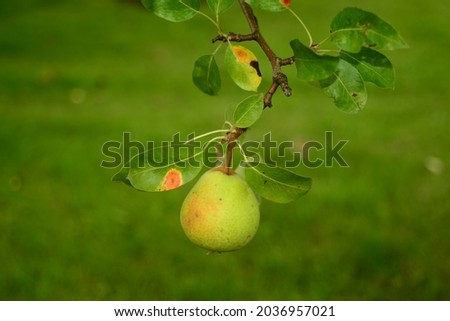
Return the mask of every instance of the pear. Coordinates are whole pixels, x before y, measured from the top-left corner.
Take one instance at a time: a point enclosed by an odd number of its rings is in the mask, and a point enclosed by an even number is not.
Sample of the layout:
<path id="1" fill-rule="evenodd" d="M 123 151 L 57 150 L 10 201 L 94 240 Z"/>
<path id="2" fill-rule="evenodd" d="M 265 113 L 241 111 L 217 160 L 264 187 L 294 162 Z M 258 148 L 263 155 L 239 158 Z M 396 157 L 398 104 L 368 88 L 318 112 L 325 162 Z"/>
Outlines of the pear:
<path id="1" fill-rule="evenodd" d="M 195 244 L 210 251 L 217 252 L 233 251 L 244 247 L 254 236 L 258 230 L 260 216 L 259 203 L 253 191 L 244 179 L 233 171 L 222 167 L 218 167 L 204 173 L 186 197 L 182 205 L 180 217 L 182 228 L 189 239 Z"/>

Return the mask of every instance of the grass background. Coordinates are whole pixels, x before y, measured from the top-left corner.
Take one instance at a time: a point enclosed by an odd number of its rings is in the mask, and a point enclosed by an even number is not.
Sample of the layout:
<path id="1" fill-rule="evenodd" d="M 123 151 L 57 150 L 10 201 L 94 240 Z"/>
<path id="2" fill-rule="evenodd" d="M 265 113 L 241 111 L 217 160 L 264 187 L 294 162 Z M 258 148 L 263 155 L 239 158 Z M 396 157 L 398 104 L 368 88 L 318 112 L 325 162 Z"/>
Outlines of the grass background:
<path id="1" fill-rule="evenodd" d="M 396 91 L 385 91 L 369 85 L 369 100 L 366 109 L 356 116 L 342 113 L 319 90 L 296 81 L 294 68 L 286 68 L 295 94 L 290 99 L 276 95 L 273 108 L 267 111 L 246 137 L 255 140 L 269 130 L 275 139 L 323 141 L 325 131 L 333 131 L 336 139 L 350 140 L 342 152 L 350 168 L 299 168 L 299 172 L 313 178 L 313 188 L 307 196 L 285 206 L 263 201 L 260 230 L 253 241 L 239 252 L 210 256 L 189 242 L 179 226 L 179 207 L 192 184 L 164 194 L 142 193 L 109 181 L 115 171 L 100 168 L 102 143 L 120 139 L 125 131 L 140 141 L 169 139 L 177 131 L 202 133 L 220 127 L 232 107 L 246 96 L 225 77 L 220 97 L 207 97 L 193 86 L 190 79 L 194 59 L 215 49 L 209 42 L 215 34 L 211 23 L 199 17 L 180 25 L 157 18 L 132 1 L 95 0 L 61 1 L 5 0 L 0 5 L 0 300 L 450 300 L 449 103 L 449 6 L 440 0 L 418 1 L 303 1 L 292 5 L 310 27 L 316 41 L 326 37 L 330 21 L 341 8 L 354 5 L 378 14 L 396 27 L 412 48 L 386 53 L 397 69 Z M 257 11 L 263 32 L 280 56 L 290 56 L 289 40 L 305 36 L 300 26 L 288 13 L 268 14 Z M 223 17 L 223 30 L 248 32 L 237 5 Z M 259 48 L 249 45 L 260 58 L 263 74 L 270 75 Z"/>

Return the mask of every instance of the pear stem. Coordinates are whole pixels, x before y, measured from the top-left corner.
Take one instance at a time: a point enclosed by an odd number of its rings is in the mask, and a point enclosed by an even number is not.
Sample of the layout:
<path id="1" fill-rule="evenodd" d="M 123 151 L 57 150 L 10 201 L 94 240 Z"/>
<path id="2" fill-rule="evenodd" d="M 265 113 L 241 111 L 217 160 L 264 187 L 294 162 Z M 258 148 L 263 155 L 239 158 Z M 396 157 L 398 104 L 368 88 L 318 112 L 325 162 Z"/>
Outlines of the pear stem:
<path id="1" fill-rule="evenodd" d="M 233 151 L 233 150 L 236 145 L 236 142 L 234 141 L 229 143 L 228 142 L 226 156 L 224 167 L 227 175 L 230 175 L 232 170 Z"/>
<path id="2" fill-rule="evenodd" d="M 246 132 L 247 128 L 243 128 L 235 127 L 231 131 L 227 133 L 225 140 L 228 144 L 227 145 L 226 156 L 224 165 L 225 171 L 227 175 L 231 175 L 232 168 L 233 154 L 233 150 L 236 146 L 237 142 L 237 140 L 240 136 Z"/>

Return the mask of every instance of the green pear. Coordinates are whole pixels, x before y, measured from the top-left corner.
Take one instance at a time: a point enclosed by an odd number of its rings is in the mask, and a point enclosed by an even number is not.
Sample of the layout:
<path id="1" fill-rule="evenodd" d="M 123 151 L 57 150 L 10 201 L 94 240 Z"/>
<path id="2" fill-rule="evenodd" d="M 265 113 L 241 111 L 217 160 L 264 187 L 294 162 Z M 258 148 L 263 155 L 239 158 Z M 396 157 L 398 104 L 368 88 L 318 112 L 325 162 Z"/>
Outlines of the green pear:
<path id="1" fill-rule="evenodd" d="M 211 251 L 218 252 L 233 251 L 242 248 L 254 237 L 258 229 L 260 216 L 259 203 L 253 191 L 244 179 L 233 171 L 222 168 L 215 168 L 203 174 L 187 196 L 182 205 L 180 218 L 182 227 L 186 235 L 194 244 Z"/>

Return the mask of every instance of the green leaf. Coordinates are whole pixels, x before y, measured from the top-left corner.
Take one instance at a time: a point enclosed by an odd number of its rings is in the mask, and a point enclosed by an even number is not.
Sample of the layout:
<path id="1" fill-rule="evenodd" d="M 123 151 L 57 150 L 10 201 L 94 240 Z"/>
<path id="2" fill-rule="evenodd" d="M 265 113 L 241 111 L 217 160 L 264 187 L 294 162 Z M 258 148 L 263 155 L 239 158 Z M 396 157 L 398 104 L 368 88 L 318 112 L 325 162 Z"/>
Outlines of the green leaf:
<path id="1" fill-rule="evenodd" d="M 257 58 L 251 51 L 246 48 L 242 46 L 236 46 L 230 45 L 225 53 L 225 64 L 228 72 L 233 81 L 241 88 L 248 91 L 256 91 L 260 84 L 262 79 Z"/>
<path id="2" fill-rule="evenodd" d="M 264 109 L 263 94 L 257 94 L 259 95 L 254 95 L 247 98 L 240 103 L 236 108 L 233 115 L 235 126 L 242 128 L 247 128 L 254 124 L 260 117 Z"/>
<path id="3" fill-rule="evenodd" d="M 291 2 L 290 0 L 246 0 L 247 3 L 254 7 L 257 7 L 263 10 L 274 12 L 278 12 L 282 11 L 286 9 L 286 7 L 289 7 Z"/>
<path id="4" fill-rule="evenodd" d="M 113 181 L 120 181 L 138 190 L 149 192 L 153 192 L 166 191 L 177 188 L 187 183 L 196 177 L 200 172 L 202 168 L 201 156 L 203 152 L 195 152 L 192 148 L 188 150 L 188 144 L 182 145 L 186 148 L 181 148 L 175 149 L 174 146 L 167 145 L 149 150 L 134 157 L 113 177 Z M 178 150 L 179 155 L 174 154 L 174 150 Z"/>
<path id="5" fill-rule="evenodd" d="M 395 73 L 392 65 L 388 58 L 379 52 L 368 48 L 362 48 L 359 53 L 351 53 L 343 51 L 340 54 L 341 58 L 353 65 L 359 72 L 364 80 L 372 83 L 382 88 L 387 88 L 394 89 Z"/>
<path id="6" fill-rule="evenodd" d="M 408 47 L 406 43 L 392 26 L 374 14 L 357 8 L 345 8 L 334 18 L 331 24 L 331 39 L 339 48 L 349 52 L 355 53 L 359 52 L 362 46 L 373 48 L 378 50 L 383 49 L 391 50 Z"/>
<path id="7" fill-rule="evenodd" d="M 188 20 L 194 17 L 197 13 L 200 8 L 200 0 L 141 0 L 144 7 L 158 16 L 166 20 L 173 22 L 180 22 Z"/>
<path id="8" fill-rule="evenodd" d="M 310 190 L 312 181 L 311 178 L 303 177 L 285 169 L 277 167 L 271 167 L 264 163 L 260 163 L 255 166 L 249 166 L 245 168 L 245 177 L 249 185 L 259 194 L 264 198 L 271 201 L 279 203 L 287 203 L 292 201 L 307 193 Z"/>
<path id="9" fill-rule="evenodd" d="M 329 78 L 319 81 L 320 86 L 322 87 L 327 95 L 333 98 L 336 106 L 343 111 L 349 113 L 357 113 L 363 108 L 367 100 L 367 94 L 363 79 L 357 69 L 347 62 L 343 60 L 340 60 L 337 71 Z"/>
<path id="10" fill-rule="evenodd" d="M 132 186 L 131 185 L 127 179 L 128 174 L 129 170 L 129 168 L 124 166 L 124 167 L 120 168 L 122 169 L 112 177 L 112 181 L 121 182 L 122 182 L 130 186 Z"/>
<path id="11" fill-rule="evenodd" d="M 338 47 L 343 50 L 356 53 L 360 51 L 364 43 L 363 35 L 359 28 L 346 28 L 348 29 L 334 30 L 330 40 Z"/>
<path id="12" fill-rule="evenodd" d="M 316 54 L 313 50 L 301 43 L 298 39 L 293 39 L 290 43 L 292 49 L 294 53 L 297 70 L 299 78 L 305 81 L 315 81 L 326 78 L 330 77 L 337 68 L 340 58 L 326 55 L 320 55 Z"/>
<path id="13" fill-rule="evenodd" d="M 207 0 L 207 3 L 210 9 L 217 15 L 227 10 L 233 5 L 234 1 L 235 0 Z"/>
<path id="14" fill-rule="evenodd" d="M 221 81 L 220 72 L 213 55 L 205 55 L 197 59 L 195 63 L 192 76 L 193 82 L 200 90 L 209 95 L 217 95 L 221 87 Z"/>

